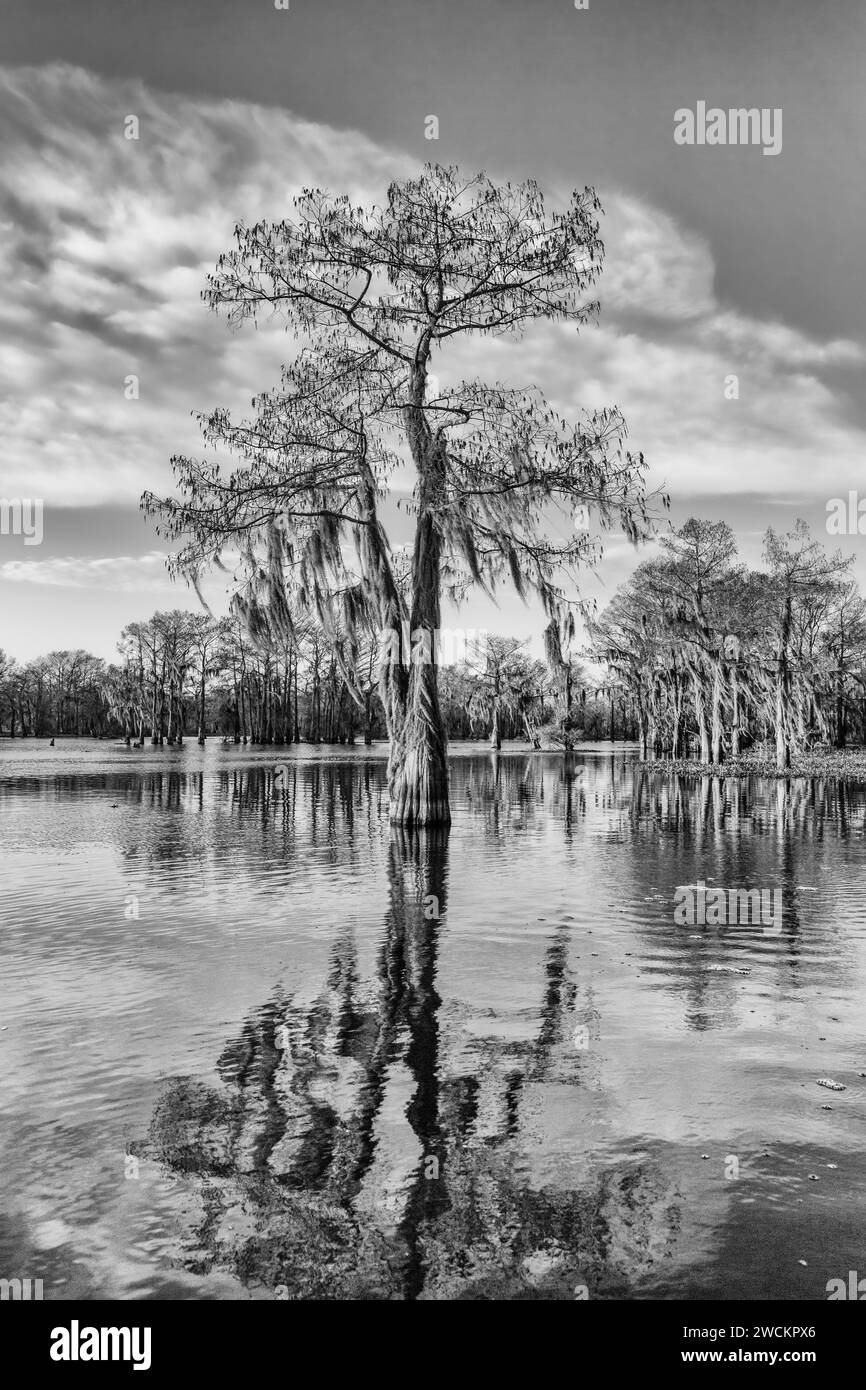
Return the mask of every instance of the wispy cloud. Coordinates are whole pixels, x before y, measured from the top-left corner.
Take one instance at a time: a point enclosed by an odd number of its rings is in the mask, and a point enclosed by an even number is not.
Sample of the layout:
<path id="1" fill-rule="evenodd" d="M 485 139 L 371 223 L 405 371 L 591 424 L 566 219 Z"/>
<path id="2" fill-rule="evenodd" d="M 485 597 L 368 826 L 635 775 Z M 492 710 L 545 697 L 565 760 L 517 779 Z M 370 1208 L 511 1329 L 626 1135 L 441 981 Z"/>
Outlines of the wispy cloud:
<path id="1" fill-rule="evenodd" d="M 0 579 L 15 583 L 83 589 L 100 589 L 108 585 L 114 590 L 131 592 L 167 590 L 172 586 L 165 569 L 165 552 L 152 551 L 140 556 L 80 557 L 76 556 L 54 557 L 37 560 L 11 560 L 0 564 Z"/>
<path id="2" fill-rule="evenodd" d="M 301 187 L 324 183 L 367 199 L 410 165 L 358 134 L 313 125 L 282 111 L 229 101 L 199 101 L 150 91 L 137 82 L 107 80 L 61 64 L 38 69 L 0 69 L 0 118 L 6 131 L 0 185 L 0 262 L 5 288 L 0 314 L 0 431 L 4 440 L 3 489 L 7 495 L 39 494 L 53 504 L 136 499 L 145 485 L 168 485 L 168 457 L 200 445 L 189 411 L 221 403 L 245 407 L 252 391 L 275 379 L 288 342 L 281 333 L 232 335 L 208 315 L 199 298 L 206 274 L 230 243 L 238 219 L 284 215 Z M 137 116 L 139 139 L 125 139 L 125 117 Z"/>

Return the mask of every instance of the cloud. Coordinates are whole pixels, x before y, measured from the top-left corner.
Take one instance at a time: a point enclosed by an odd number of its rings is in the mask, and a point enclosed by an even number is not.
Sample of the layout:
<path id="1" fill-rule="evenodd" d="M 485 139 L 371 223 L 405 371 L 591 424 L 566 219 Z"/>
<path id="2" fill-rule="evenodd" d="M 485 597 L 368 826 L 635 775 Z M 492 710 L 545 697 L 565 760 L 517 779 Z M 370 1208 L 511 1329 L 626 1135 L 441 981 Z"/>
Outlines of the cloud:
<path id="1" fill-rule="evenodd" d="M 83 589 L 101 589 L 108 585 L 114 590 L 134 592 L 172 589 L 171 582 L 165 570 L 165 553 L 160 551 L 152 551 L 140 556 L 92 557 L 67 556 L 33 560 L 12 560 L 0 564 L 0 579 L 15 583 Z"/>
<path id="2" fill-rule="evenodd" d="M 674 219 L 659 209 L 626 194 L 616 193 L 606 199 L 602 231 L 606 249 L 605 270 L 601 284 L 606 311 L 616 314 L 641 315 L 680 322 L 695 320 L 713 311 L 715 304 L 713 284 L 715 269 L 711 248 L 704 238 L 678 226 Z"/>
<path id="3" fill-rule="evenodd" d="M 846 339 L 819 340 L 788 324 L 760 319 L 718 300 L 714 288 L 714 261 L 708 241 L 679 227 L 664 211 L 617 192 L 604 195 L 605 269 L 598 286 L 601 309 L 599 324 L 577 333 L 564 323 L 538 325 L 518 342 L 503 340 L 484 345 L 485 365 L 493 377 L 515 387 L 538 383 L 563 415 L 617 404 L 629 423 L 629 447 L 646 455 L 649 481 L 699 505 L 700 498 L 760 494 L 769 499 L 795 491 L 817 500 L 858 484 L 866 445 L 866 432 L 851 420 L 853 383 L 862 381 L 866 354 L 862 345 Z M 465 342 L 454 347 L 449 370 L 439 367 L 443 387 L 479 371 L 479 347 Z"/>
<path id="4" fill-rule="evenodd" d="M 0 184 L 0 265 L 5 289 L 0 312 L 0 428 L 5 450 L 0 483 L 4 495 L 40 495 L 54 505 L 137 498 L 144 486 L 168 487 L 170 454 L 201 448 L 190 412 L 220 404 L 245 408 L 253 391 L 277 380 L 288 342 L 281 332 L 233 334 L 206 311 L 199 298 L 208 270 L 232 242 L 233 227 L 240 218 L 282 216 L 301 187 L 324 184 L 364 200 L 382 192 L 392 178 L 409 170 L 408 162 L 352 132 L 330 130 L 277 110 L 231 101 L 198 100 L 152 92 L 136 81 L 108 80 L 66 65 L 52 64 L 43 68 L 0 69 L 0 116 L 6 132 Z M 132 114 L 139 121 L 138 140 L 125 139 L 124 122 Z M 138 399 L 127 399 L 126 380 L 138 380 Z"/>

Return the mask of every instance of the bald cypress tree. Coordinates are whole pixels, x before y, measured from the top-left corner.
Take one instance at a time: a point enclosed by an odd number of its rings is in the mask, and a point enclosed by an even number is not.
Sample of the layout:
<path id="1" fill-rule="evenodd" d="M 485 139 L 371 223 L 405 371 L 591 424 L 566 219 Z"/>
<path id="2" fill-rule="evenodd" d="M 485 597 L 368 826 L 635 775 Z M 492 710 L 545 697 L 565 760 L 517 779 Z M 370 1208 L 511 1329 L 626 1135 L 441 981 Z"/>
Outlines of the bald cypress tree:
<path id="1" fill-rule="evenodd" d="M 360 643 L 372 630 L 383 635 L 379 680 L 391 744 L 389 773 L 391 820 L 404 825 L 444 824 L 450 820 L 445 733 L 438 696 L 437 642 L 443 594 L 459 600 L 475 585 L 492 595 L 502 582 L 539 596 L 548 618 L 567 630 L 575 619 L 565 577 L 600 554 L 590 531 L 554 527 L 550 518 L 587 506 L 601 528 L 616 522 L 635 540 L 646 523 L 641 460 L 624 449 L 625 423 L 616 409 L 584 414 L 577 423 L 557 416 L 536 387 L 520 390 L 469 379 L 444 389 L 437 375 L 454 340 L 521 333 L 536 320 L 561 320 L 581 328 L 598 310 L 590 295 L 602 265 L 598 199 L 590 188 L 574 194 L 564 211 L 548 213 L 536 184 L 496 185 L 483 175 L 462 179 L 457 170 L 427 166 L 418 178 L 391 184 L 384 205 L 363 208 L 321 191 L 304 191 L 288 220 L 237 226 L 235 247 L 221 258 L 204 294 L 208 304 L 235 324 L 277 314 L 301 345 L 277 389 L 254 398 L 252 418 L 235 423 L 223 409 L 200 417 L 205 441 L 233 451 L 240 465 L 227 476 L 214 460 L 173 459 L 178 495 L 162 500 L 146 494 L 143 503 L 167 534 L 184 542 L 172 565 L 195 582 L 213 562 L 230 566 L 236 578 L 235 606 L 261 641 L 285 639 L 295 611 L 313 611 L 351 687 Z M 394 470 L 399 463 L 412 464 L 414 537 L 409 565 L 397 566 L 380 512 Z"/>

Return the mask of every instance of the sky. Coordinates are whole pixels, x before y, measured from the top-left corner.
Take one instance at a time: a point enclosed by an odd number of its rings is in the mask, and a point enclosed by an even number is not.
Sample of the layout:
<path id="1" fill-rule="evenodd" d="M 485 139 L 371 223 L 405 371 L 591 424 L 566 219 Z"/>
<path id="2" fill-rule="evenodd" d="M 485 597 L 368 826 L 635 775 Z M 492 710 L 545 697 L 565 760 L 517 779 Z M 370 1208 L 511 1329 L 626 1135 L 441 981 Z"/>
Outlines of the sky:
<path id="1" fill-rule="evenodd" d="M 170 455 L 201 452 L 192 412 L 220 405 L 242 412 L 254 393 L 275 384 L 291 343 L 277 327 L 233 333 L 201 304 L 199 291 L 238 221 L 281 217 L 301 187 L 319 186 L 371 203 L 429 159 L 506 180 L 537 179 L 552 204 L 588 184 L 601 195 L 606 253 L 598 328 L 538 324 L 520 341 L 465 341 L 440 359 L 441 379 L 482 374 L 515 386 L 538 384 L 563 413 L 616 404 L 628 420 L 630 446 L 647 456 L 649 485 L 670 492 L 674 525 L 695 514 L 729 521 L 742 559 L 758 565 L 765 528 L 789 530 L 798 516 L 848 555 L 866 585 L 863 536 L 826 537 L 827 501 L 865 487 L 866 278 L 863 274 L 866 14 L 861 0 L 593 0 L 581 11 L 569 0 L 291 0 L 284 11 L 268 0 L 4 0 L 0 31 L 0 498 L 43 501 L 43 542 L 0 534 L 0 647 L 23 660 L 55 648 L 81 646 L 111 659 L 122 625 L 164 607 L 198 607 L 194 594 L 166 578 L 163 543 L 138 510 L 142 490 L 171 491 Z M 782 151 L 768 158 L 759 146 L 676 144 L 674 112 L 718 106 L 782 110 Z M 503 594 L 499 610 L 484 600 L 445 620 L 529 637 L 541 630 L 539 611 Z M 642 557 L 614 534 L 584 591 L 603 604 Z M 396 508 L 390 514 L 397 542 L 408 538 Z M 438 140 L 425 139 L 430 115 L 438 117 Z"/>

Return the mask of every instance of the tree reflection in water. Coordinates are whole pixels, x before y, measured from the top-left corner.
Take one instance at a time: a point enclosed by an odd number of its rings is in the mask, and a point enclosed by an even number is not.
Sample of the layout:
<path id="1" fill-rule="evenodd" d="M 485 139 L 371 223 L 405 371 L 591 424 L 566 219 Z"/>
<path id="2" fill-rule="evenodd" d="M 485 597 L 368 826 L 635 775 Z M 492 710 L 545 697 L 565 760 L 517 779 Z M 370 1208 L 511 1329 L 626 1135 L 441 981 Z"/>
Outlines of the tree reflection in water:
<path id="1" fill-rule="evenodd" d="M 360 977 L 353 933 L 344 927 L 334 942 L 326 987 L 313 1003 L 277 996 L 259 1010 L 219 1058 L 220 1089 L 185 1077 L 167 1085 L 153 1118 L 148 1153 L 188 1177 L 191 1207 L 181 1261 L 192 1270 L 229 1269 L 253 1289 L 291 1298 L 570 1298 L 622 1293 L 643 1270 L 672 1251 L 679 1223 L 676 1192 L 649 1161 L 625 1161 L 589 1178 L 581 1190 L 531 1182 L 520 1137 L 525 1081 L 558 1080 L 556 1056 L 577 990 L 567 968 L 567 928 L 557 927 L 547 953 L 539 1032 L 528 1042 L 476 1039 L 473 1069 L 450 1061 L 436 980 L 439 938 L 447 919 L 448 831 L 392 832 L 388 861 L 389 902 L 373 985 L 366 988 Z M 574 1062 L 569 1081 L 580 1085 L 580 1067 Z"/>

